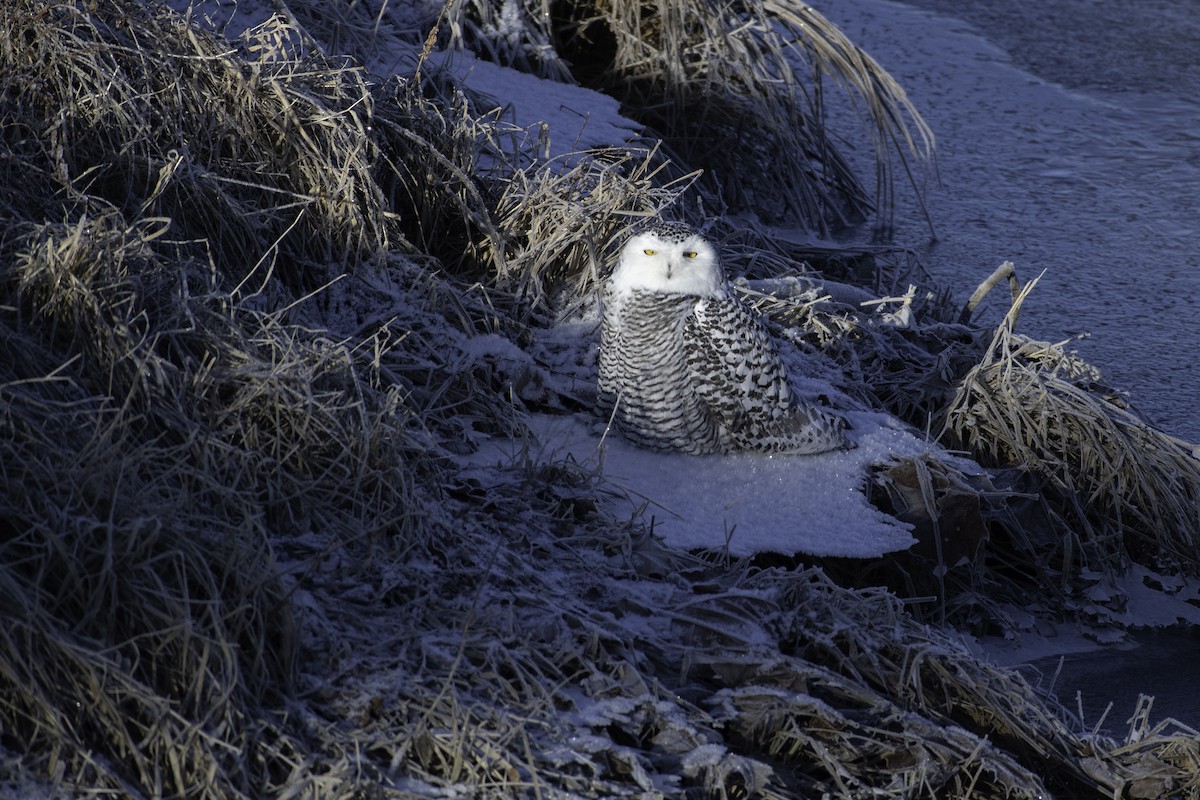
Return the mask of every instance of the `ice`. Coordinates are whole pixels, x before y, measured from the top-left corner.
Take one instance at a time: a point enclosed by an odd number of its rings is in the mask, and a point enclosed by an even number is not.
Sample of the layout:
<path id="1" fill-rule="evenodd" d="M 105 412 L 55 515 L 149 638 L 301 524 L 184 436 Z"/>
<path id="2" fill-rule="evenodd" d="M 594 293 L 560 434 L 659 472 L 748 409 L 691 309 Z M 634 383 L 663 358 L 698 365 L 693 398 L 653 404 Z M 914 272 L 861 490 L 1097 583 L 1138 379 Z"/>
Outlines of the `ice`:
<path id="1" fill-rule="evenodd" d="M 976 24 L 888 0 L 845 0 L 817 7 L 896 78 L 936 133 L 938 182 L 929 184 L 926 198 L 939 238 L 930 242 L 910 190 L 899 183 L 896 241 L 914 248 L 938 284 L 964 298 L 1002 261 L 1013 260 L 1022 282 L 1045 271 L 1045 276 L 1022 309 L 1019 332 L 1047 341 L 1060 341 L 1085 331 L 1093 334 L 1078 347 L 1114 388 L 1131 392 L 1133 402 L 1160 427 L 1190 441 L 1200 441 L 1200 419 L 1193 399 L 1200 390 L 1200 372 L 1195 369 L 1195 343 L 1200 336 L 1200 318 L 1192 311 L 1200 298 L 1200 229 L 1196 226 L 1200 181 L 1193 130 L 1200 115 L 1187 62 L 1171 72 L 1147 70 L 1145 58 L 1157 55 L 1159 43 L 1129 35 L 1119 37 L 1121 50 L 1106 51 L 1105 67 L 1116 65 L 1126 92 L 1096 91 L 1079 49 L 1110 40 L 1110 32 L 1091 18 L 1049 55 L 1036 41 L 1054 37 L 1056 28 L 1030 22 L 1029 14 L 1058 17 L 1065 12 L 1054 2 L 1016 6 L 916 0 L 915 5 L 943 8 Z M 1026 72 L 994 42 L 1005 42 L 1042 65 L 1047 76 L 1077 71 L 1074 89 Z M 1008 292 L 992 292 L 975 319 L 995 322 L 1008 307 Z M 837 108 L 837 94 L 831 92 L 827 105 L 835 115 L 833 129 L 853 132 L 857 115 Z M 862 175 L 870 168 L 874 151 L 864 145 L 849 153 Z M 1129 25 L 1164 28 L 1155 13 L 1129 13 Z M 1120 14 L 1120 5 L 1109 0 L 1091 5 L 1094 13 Z M 1197 14 L 1180 12 L 1190 23 L 1175 33 L 1196 29 Z"/>

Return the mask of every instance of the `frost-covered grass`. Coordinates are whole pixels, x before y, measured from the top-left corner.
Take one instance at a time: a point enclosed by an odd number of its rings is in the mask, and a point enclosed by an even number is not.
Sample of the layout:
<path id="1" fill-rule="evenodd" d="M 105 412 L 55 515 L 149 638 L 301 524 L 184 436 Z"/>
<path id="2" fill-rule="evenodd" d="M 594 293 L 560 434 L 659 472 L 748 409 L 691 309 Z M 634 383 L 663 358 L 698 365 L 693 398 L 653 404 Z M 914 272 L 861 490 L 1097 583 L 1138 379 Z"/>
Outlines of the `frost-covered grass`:
<path id="1" fill-rule="evenodd" d="M 946 429 L 974 451 L 993 455 L 999 462 L 1031 465 L 1050 479 L 1043 492 L 1056 498 L 1061 513 L 1070 520 L 1070 529 L 1080 532 L 1077 546 L 1082 564 L 1109 564 L 1130 552 L 1140 561 L 1155 561 L 1186 572 L 1195 569 L 1200 522 L 1200 464 L 1193 446 L 1146 425 L 1116 392 L 1106 389 L 1097 369 L 1064 351 L 1063 346 L 1029 339 L 1013 332 L 1021 304 L 1036 285 L 1036 279 L 1021 289 L 1002 325 L 998 327 L 986 357 L 968 373 L 946 415 Z"/>
<path id="2" fill-rule="evenodd" d="M 1047 514 L 1034 535 L 1021 507 L 1036 473 L 1018 488 L 931 450 L 881 467 L 863 487 L 916 532 L 919 545 L 906 555 L 847 562 L 671 547 L 640 514 L 614 515 L 604 468 L 561 457 L 529 430 L 531 413 L 591 425 L 593 292 L 622 233 L 642 216 L 660 212 L 697 220 L 722 200 L 679 146 L 618 142 L 574 156 L 511 122 L 432 50 L 431 28 L 489 54 L 536 30 L 539 6 L 387 7 L 387 15 L 363 17 L 367 5 L 295 4 L 254 29 L 231 41 L 172 11 L 119 0 L 55 4 L 18 0 L 0 9 L 0 475 L 0 739 L 4 784 L 36 777 L 60 793 L 133 796 L 818 796 L 822 793 L 966 797 L 1110 794 L 1127 779 L 1195 786 L 1196 739 L 1140 721 L 1126 746 L 1079 734 L 1077 722 L 1018 675 L 979 662 L 951 626 L 1012 626 L 1004 609 L 1036 586 L 1050 614 L 1070 608 L 1075 575 L 1049 573 L 1039 559 L 1074 533 Z M 901 253 L 792 242 L 754 224 L 717 217 L 710 228 L 795 361 L 818 362 L 839 403 L 931 429 L 969 370 L 988 354 L 992 333 L 961 322 L 945 296 L 913 287 L 920 273 Z M 785 203 L 768 186 L 744 211 L 785 207 L 813 231 L 830 224 L 830 202 Z M 647 24 L 673 41 L 721 42 L 660 11 Z M 727 64 L 778 79 L 781 66 L 736 41 Z M 623 113 L 651 112 L 657 84 L 644 65 Z M 385 48 L 399 76 L 378 80 L 336 53 L 349 52 L 379 66 Z M 804 48 L 794 9 L 762 5 Z M 604 18 L 610 30 L 634 32 L 631 6 Z M 706 24 L 740 24 L 727 8 L 704 8 Z M 507 445 L 502 462 L 480 456 L 497 440 Z M 863 64 L 860 88 L 887 82 Z M 970 549 L 944 523 L 971 527 Z M 810 58 L 837 36 L 822 27 Z M 683 68 L 716 65 L 681 54 Z M 800 174 L 821 159 L 806 149 Z M 603 129 L 625 129 L 614 112 Z"/>
<path id="3" fill-rule="evenodd" d="M 717 204 L 711 211 L 752 212 L 766 219 L 805 223 L 814 231 L 865 220 L 876 204 L 885 220 L 891 197 L 892 164 L 887 154 L 894 153 L 907 170 L 906 152 L 929 158 L 934 138 L 899 86 L 872 59 L 808 4 L 758 0 L 735 4 L 708 0 L 680 3 L 669 0 L 593 0 L 571 3 L 531 0 L 498 3 L 487 0 L 468 0 L 454 38 L 500 62 L 551 78 L 575 81 L 620 99 L 626 114 L 646 126 L 677 163 L 705 170 L 702 180 Z M 880 157 L 876 197 L 848 165 L 832 132 L 826 131 L 824 102 L 829 83 L 849 88 L 861 99 Z"/>

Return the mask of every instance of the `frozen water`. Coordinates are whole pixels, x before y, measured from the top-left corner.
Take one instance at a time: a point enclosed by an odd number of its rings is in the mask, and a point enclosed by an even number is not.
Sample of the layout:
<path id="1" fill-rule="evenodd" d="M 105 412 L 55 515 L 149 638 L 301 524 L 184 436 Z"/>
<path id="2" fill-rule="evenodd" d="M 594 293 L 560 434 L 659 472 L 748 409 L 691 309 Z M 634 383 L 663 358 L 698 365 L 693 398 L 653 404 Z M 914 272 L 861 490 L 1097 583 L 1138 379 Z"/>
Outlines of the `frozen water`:
<path id="1" fill-rule="evenodd" d="M 952 0 L 844 0 L 823 10 L 900 81 L 937 134 L 941 184 L 928 189 L 940 241 L 918 248 L 935 279 L 964 298 L 999 261 L 1013 259 L 1023 280 L 1047 271 L 1022 314 L 1022 332 L 1055 341 L 1084 331 L 1094 334 L 1077 348 L 1162 429 L 1193 441 L 1200 440 L 1200 414 L 1193 403 L 1200 386 L 1196 356 L 1200 319 L 1193 310 L 1200 295 L 1200 65 L 1195 55 L 1200 28 L 1200 5 L 1157 0 L 1134 4 L 1117 0 L 980 0 L 971 4 Z M 1158 695 L 1152 717 L 1174 716 L 1194 726 L 1200 719 L 1200 698 L 1186 668 L 1200 650 L 1193 632 L 1199 620 L 1197 586 L 1188 584 L 1162 591 L 1147 587 L 1162 579 L 1135 566 L 1115 589 L 1129 597 L 1124 622 L 1133 625 L 1181 625 L 1173 630 L 1136 632 L 1137 647 L 1065 657 L 1054 690 L 1073 709 L 1078 691 L 1085 724 L 1096 725 L 1110 699 L 1114 704 L 1103 729 L 1122 736 L 1140 693 Z M 989 651 L 1000 661 L 1014 664 L 1044 654 L 1034 663 L 1048 679 L 1060 669 L 1059 655 L 1096 648 L 1067 625 L 1047 639 L 1028 638 L 1015 650 L 993 643 Z M 907 245 L 926 239 L 919 217 L 900 217 L 896 238 Z M 1007 304 L 991 300 L 992 316 Z"/>
<path id="2" fill-rule="evenodd" d="M 1200 320 L 1194 309 L 1200 294 L 1200 110 L 1195 91 L 1200 84 L 1193 36 L 1183 48 L 1179 29 L 1200 31 L 1200 9 L 1184 3 L 1141 7 L 1111 0 L 1077 3 L 1007 2 L 954 3 L 949 0 L 844 0 L 821 9 L 899 81 L 936 133 L 941 184 L 926 187 L 939 241 L 929 243 L 924 221 L 902 195 L 895 240 L 916 247 L 936 280 L 963 299 L 1003 260 L 1013 260 L 1023 281 L 1047 272 L 1023 310 L 1020 330 L 1036 338 L 1058 341 L 1086 331 L 1093 336 L 1076 347 L 1116 388 L 1131 392 L 1136 405 L 1167 432 L 1200 441 L 1200 417 L 1192 403 L 1200 388 L 1195 356 Z M 985 318 L 995 320 L 1007 306 L 1007 292 L 995 291 Z M 1023 71 L 995 41 L 1003 42 L 1046 78 Z M 972 16 L 972 24 L 913 6 L 934 7 Z M 1162 42 L 1167 55 L 1148 54 Z M 1136 35 L 1143 27 L 1159 34 Z"/>
<path id="3" fill-rule="evenodd" d="M 640 125 L 619 115 L 619 102 L 612 98 L 580 87 L 551 81 L 478 59 L 466 52 L 438 52 L 431 55 L 431 60 L 449 70 L 471 89 L 495 99 L 497 108 L 503 108 L 507 119 L 536 137 L 538 128 L 544 124 L 550 132 L 550 154 L 558 156 L 586 149 L 621 145 L 639 135 Z"/>

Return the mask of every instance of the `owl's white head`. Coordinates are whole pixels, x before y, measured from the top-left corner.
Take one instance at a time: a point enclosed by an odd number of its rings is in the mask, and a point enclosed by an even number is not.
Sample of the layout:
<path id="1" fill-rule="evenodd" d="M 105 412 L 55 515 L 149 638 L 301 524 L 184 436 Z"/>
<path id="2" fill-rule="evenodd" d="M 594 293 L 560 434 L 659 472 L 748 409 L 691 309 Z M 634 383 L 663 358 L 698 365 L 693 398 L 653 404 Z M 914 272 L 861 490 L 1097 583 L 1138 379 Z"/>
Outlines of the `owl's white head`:
<path id="1" fill-rule="evenodd" d="M 717 251 L 709 241 L 691 227 L 681 223 L 667 222 L 656 222 L 632 235 L 623 248 L 609 282 L 610 289 L 617 292 L 632 290 L 649 290 L 675 294 L 705 297 L 718 297 L 726 294 L 724 273 Z"/>

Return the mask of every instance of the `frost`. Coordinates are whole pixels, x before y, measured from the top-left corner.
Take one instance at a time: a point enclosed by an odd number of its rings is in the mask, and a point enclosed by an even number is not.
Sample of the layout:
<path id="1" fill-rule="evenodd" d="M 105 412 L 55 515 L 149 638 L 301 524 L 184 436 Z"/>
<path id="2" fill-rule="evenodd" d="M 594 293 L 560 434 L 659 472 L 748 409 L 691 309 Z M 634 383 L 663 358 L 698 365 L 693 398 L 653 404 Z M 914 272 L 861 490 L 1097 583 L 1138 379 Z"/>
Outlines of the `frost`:
<path id="1" fill-rule="evenodd" d="M 717 766 L 726 756 L 729 751 L 724 746 L 717 744 L 706 744 L 696 748 L 686 755 L 682 762 L 684 773 L 690 776 L 698 774 L 703 769 Z"/>
<path id="2" fill-rule="evenodd" d="M 530 357 L 510 340 L 495 334 L 481 334 L 466 339 L 462 344 L 463 351 L 471 361 L 483 360 L 487 358 L 500 359 L 516 362 L 526 363 L 530 361 Z"/>
<path id="3" fill-rule="evenodd" d="M 514 43 L 520 40 L 523 27 L 521 9 L 518 0 L 504 0 L 500 15 L 500 22 L 497 32 L 506 39 Z"/>

